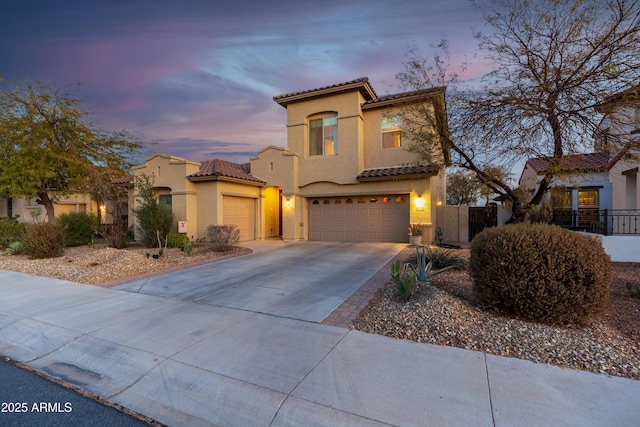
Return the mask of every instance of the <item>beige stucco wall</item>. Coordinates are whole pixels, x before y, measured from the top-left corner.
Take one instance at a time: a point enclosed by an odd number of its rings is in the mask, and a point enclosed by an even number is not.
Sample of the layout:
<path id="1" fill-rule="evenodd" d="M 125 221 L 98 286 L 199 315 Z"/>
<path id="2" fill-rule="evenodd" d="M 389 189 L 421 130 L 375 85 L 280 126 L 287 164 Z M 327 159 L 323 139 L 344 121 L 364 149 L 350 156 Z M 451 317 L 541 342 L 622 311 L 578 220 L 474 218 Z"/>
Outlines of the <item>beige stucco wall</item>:
<path id="1" fill-rule="evenodd" d="M 363 128 L 365 145 L 363 169 L 368 169 L 395 166 L 411 163 L 415 161 L 415 156 L 407 151 L 410 141 L 403 135 L 401 138 L 401 147 L 393 148 L 382 148 L 382 120 L 385 115 L 390 115 L 401 112 L 399 108 L 380 108 L 364 111 L 364 123 Z"/>
<path id="2" fill-rule="evenodd" d="M 299 156 L 287 149 L 281 147 L 269 146 L 259 152 L 257 157 L 251 158 L 251 171 L 252 175 L 265 181 L 270 186 L 280 187 L 285 195 L 291 195 L 298 191 L 299 183 L 298 179 L 299 165 Z"/>
<path id="3" fill-rule="evenodd" d="M 363 141 L 362 122 L 363 118 L 359 105 L 365 101 L 359 91 L 354 91 L 305 101 L 292 103 L 287 106 L 287 123 L 288 147 L 289 151 L 298 155 L 299 159 L 298 179 L 301 186 L 311 183 L 326 180 L 341 184 L 355 182 L 356 175 L 362 170 L 363 160 L 361 155 Z M 336 113 L 338 121 L 337 155 L 309 156 L 308 152 L 309 130 L 309 119 L 324 113 Z"/>

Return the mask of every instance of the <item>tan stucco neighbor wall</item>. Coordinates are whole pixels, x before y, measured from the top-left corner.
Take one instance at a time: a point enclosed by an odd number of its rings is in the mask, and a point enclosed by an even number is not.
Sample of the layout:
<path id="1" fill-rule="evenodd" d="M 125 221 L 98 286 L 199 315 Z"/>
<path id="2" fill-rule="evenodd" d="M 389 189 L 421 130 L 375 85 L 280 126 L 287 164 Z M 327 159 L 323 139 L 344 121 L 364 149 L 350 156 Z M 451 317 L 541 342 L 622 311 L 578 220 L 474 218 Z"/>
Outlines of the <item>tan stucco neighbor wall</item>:
<path id="1" fill-rule="evenodd" d="M 54 204 L 54 215 L 57 217 L 64 213 L 86 213 L 96 215 L 99 213 L 99 208 L 97 203 L 89 193 L 76 193 L 66 196 L 58 196 Z M 35 218 L 43 220 L 46 213 L 44 206 L 36 203 L 36 197 L 27 199 L 25 198 L 12 198 L 12 217 L 18 217 L 18 222 L 27 223 L 33 223 Z M 5 199 L 0 199 L 0 217 L 8 217 L 8 201 Z"/>

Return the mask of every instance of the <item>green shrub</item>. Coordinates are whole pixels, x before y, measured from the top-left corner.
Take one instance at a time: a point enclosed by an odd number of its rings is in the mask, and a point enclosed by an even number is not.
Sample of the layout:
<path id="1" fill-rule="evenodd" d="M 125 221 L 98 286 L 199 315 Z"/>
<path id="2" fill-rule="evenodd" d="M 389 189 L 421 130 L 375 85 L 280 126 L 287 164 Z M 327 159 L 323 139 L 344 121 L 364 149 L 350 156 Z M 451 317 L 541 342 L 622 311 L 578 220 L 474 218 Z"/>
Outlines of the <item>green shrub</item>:
<path id="1" fill-rule="evenodd" d="M 477 235 L 471 243 L 470 274 L 473 280 L 474 293 L 480 302 L 526 319 L 552 323 L 566 324 L 573 323 L 586 324 L 603 311 L 609 294 L 612 272 L 610 259 L 596 240 L 552 225 L 542 224 L 517 224 L 487 229 Z"/>
<path id="2" fill-rule="evenodd" d="M 65 235 L 65 245 L 70 247 L 86 245 L 90 243 L 99 226 L 99 219 L 97 216 L 82 212 L 74 212 L 70 213 L 63 213 L 58 218 L 59 225 L 63 228 Z"/>
<path id="3" fill-rule="evenodd" d="M 159 245 L 164 245 L 164 240 L 169 233 L 173 225 L 173 215 L 168 209 L 158 204 L 146 204 L 134 210 L 135 214 L 138 218 L 139 224 L 136 235 L 146 247 L 154 247 Z M 159 235 L 162 242 L 158 243 L 158 235 Z"/>
<path id="4" fill-rule="evenodd" d="M 9 245 L 6 249 L 5 254 L 10 256 L 14 255 L 18 255 L 26 253 L 27 251 L 26 245 L 22 242 L 20 241 L 16 241 Z"/>
<path id="5" fill-rule="evenodd" d="M 134 179 L 134 187 L 140 200 L 138 206 L 132 211 L 138 222 L 138 226 L 136 230 L 136 236 L 146 247 L 157 247 L 161 250 L 165 244 L 165 240 L 171 231 L 173 224 L 173 215 L 171 209 L 167 206 L 159 204 L 157 198 L 157 192 L 153 185 L 153 176 L 148 176 L 144 174 Z"/>
<path id="6" fill-rule="evenodd" d="M 24 242 L 31 258 L 38 259 L 58 257 L 64 255 L 64 242 L 65 240 L 63 228 L 57 223 L 38 223 L 28 225 L 26 236 Z"/>
<path id="7" fill-rule="evenodd" d="M 170 248 L 185 248 L 186 246 L 189 242 L 189 240 L 186 234 L 185 234 L 172 233 L 168 235 L 167 246 Z"/>
<path id="8" fill-rule="evenodd" d="M 22 241 L 26 233 L 26 225 L 18 222 L 16 218 L 10 218 L 4 217 L 0 219 L 0 249 L 4 249 L 8 248 L 11 244 L 17 241 Z"/>
<path id="9" fill-rule="evenodd" d="M 214 251 L 226 251 L 232 249 L 235 244 L 239 241 L 240 235 L 240 231 L 236 225 L 231 224 L 227 225 L 212 225 L 208 226 L 206 232 L 208 241 L 212 243 Z"/>

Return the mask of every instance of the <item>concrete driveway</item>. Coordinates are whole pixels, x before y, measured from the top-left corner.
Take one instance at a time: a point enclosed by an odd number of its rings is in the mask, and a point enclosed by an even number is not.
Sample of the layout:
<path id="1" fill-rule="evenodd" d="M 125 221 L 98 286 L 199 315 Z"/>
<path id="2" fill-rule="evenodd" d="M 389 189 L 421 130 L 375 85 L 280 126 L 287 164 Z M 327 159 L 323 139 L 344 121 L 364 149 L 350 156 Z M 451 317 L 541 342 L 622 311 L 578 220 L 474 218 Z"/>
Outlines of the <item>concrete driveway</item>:
<path id="1" fill-rule="evenodd" d="M 289 318 L 315 322 L 320 322 L 407 245 L 396 243 L 344 242 L 313 242 L 309 241 L 287 242 L 269 240 L 263 241 L 244 242 L 243 245 L 255 251 L 249 255 L 233 258 L 120 285 L 116 289 L 152 295 L 168 297 Z"/>

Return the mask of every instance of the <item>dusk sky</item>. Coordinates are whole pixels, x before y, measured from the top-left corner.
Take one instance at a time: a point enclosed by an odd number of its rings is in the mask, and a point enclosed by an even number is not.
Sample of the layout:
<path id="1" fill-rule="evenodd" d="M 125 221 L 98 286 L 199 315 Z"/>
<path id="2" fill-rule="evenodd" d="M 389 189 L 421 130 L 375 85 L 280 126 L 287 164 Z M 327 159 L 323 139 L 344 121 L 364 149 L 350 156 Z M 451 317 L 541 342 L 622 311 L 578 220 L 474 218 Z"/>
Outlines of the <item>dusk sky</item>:
<path id="1" fill-rule="evenodd" d="M 56 87 L 71 87 L 78 83 L 86 108 L 106 131 L 126 130 L 136 134 L 148 147 L 148 154 L 160 152 L 197 161 L 215 158 L 244 162 L 268 145 L 286 146 L 286 110 L 271 100 L 276 95 L 320 87 L 366 76 L 379 96 L 400 91 L 395 76 L 401 70 L 410 46 L 417 46 L 427 57 L 430 46 L 446 36 L 455 55 L 471 57 L 478 50 L 470 29 L 483 26 L 482 12 L 465 0 L 326 0 L 319 2 L 284 0 L 257 1 L 155 0 L 6 0 L 0 12 L 0 75 L 9 85 L 31 79 L 44 81 Z"/>

